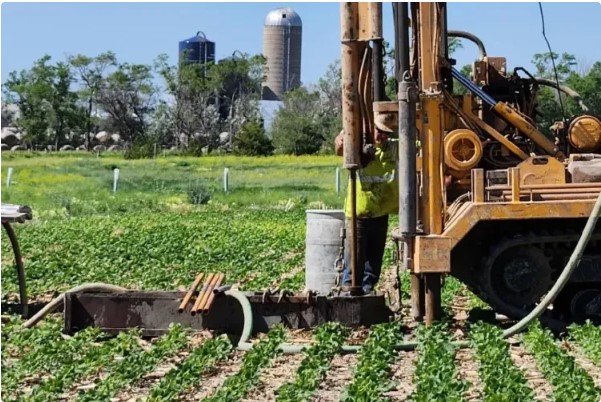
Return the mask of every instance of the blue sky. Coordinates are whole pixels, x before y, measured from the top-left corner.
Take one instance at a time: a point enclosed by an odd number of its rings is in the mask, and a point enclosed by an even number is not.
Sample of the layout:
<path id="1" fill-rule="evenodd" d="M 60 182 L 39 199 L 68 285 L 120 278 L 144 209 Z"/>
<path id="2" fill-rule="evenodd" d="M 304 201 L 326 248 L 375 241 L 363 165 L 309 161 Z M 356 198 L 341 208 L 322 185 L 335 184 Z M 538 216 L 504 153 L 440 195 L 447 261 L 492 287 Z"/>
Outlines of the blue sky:
<path id="1" fill-rule="evenodd" d="M 283 6 L 293 7 L 303 20 L 302 79 L 304 83 L 316 82 L 330 63 L 339 57 L 339 3 L 12 3 L 4 2 L 1 9 L 1 78 L 4 83 L 10 71 L 29 68 L 36 59 L 47 53 L 57 60 L 62 60 L 69 54 L 81 53 L 92 56 L 107 50 L 113 50 L 121 61 L 150 64 L 158 54 L 167 53 L 172 61 L 176 61 L 178 41 L 192 36 L 199 30 L 204 31 L 209 39 L 216 42 L 217 58 L 229 57 L 236 50 L 252 54 L 262 52 L 262 26 L 265 15 L 272 9 Z M 538 3 L 449 3 L 449 28 L 469 31 L 479 36 L 484 42 L 490 56 L 506 56 L 510 67 L 520 65 L 529 67 L 533 53 L 546 52 L 546 45 L 542 36 Z M 586 65 L 601 60 L 601 5 L 597 3 L 567 3 L 544 3 L 547 33 L 554 51 L 573 53 L 582 64 Z M 455 54 L 459 66 L 470 63 L 478 55 L 475 46 L 467 43 Z M 384 6 L 385 36 L 392 42 L 391 6 L 387 2 Z"/>

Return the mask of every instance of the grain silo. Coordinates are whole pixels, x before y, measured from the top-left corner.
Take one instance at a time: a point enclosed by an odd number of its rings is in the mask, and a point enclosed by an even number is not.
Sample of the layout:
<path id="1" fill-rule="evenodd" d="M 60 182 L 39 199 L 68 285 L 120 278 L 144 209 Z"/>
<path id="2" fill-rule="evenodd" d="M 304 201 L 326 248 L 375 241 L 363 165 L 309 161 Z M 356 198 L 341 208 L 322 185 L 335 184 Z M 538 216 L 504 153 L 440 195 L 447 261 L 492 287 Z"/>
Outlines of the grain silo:
<path id="1" fill-rule="evenodd" d="M 280 8 L 272 11 L 265 17 L 263 43 L 263 54 L 267 60 L 267 77 L 263 85 L 262 100 L 281 100 L 282 95 L 287 91 L 300 86 L 301 78 L 302 21 L 298 14 L 290 8 Z"/>
<path id="2" fill-rule="evenodd" d="M 179 58 L 180 62 L 203 64 L 215 61 L 215 42 L 210 41 L 202 31 L 198 31 L 195 36 L 181 41 L 179 43 Z"/>

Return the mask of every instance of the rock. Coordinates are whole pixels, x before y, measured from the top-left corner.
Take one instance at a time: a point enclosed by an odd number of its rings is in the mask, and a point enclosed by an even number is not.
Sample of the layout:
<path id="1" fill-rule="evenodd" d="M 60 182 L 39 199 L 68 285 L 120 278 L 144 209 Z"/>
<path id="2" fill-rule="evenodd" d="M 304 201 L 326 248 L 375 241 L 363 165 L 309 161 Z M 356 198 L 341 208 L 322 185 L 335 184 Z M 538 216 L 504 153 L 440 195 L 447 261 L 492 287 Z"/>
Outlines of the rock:
<path id="1" fill-rule="evenodd" d="M 27 148 L 23 145 L 16 145 L 11 148 L 11 151 L 25 151 L 26 149 Z"/>
<path id="2" fill-rule="evenodd" d="M 16 145 L 19 143 L 20 139 L 19 133 L 17 128 L 15 127 L 3 127 L 1 133 L 1 141 L 11 147 Z"/>
<path id="3" fill-rule="evenodd" d="M 105 131 L 99 131 L 95 136 L 96 140 L 97 140 L 104 143 L 105 142 L 109 141 L 111 138 L 110 134 Z"/>
<path id="4" fill-rule="evenodd" d="M 116 143 L 120 142 L 121 140 L 121 138 L 119 134 L 114 134 L 110 135 L 111 140 Z"/>
<path id="5" fill-rule="evenodd" d="M 9 150 L 10 149 L 9 145 L 5 144 L 6 143 L 1 143 L 0 145 L 0 149 L 3 151 Z"/>
<path id="6" fill-rule="evenodd" d="M 219 139 L 221 144 L 224 144 L 229 142 L 232 136 L 231 133 L 227 132 L 223 132 L 219 134 Z"/>
<path id="7" fill-rule="evenodd" d="M 97 145 L 93 147 L 93 151 L 96 152 L 101 152 L 106 151 L 106 147 L 103 145 Z"/>
<path id="8" fill-rule="evenodd" d="M 107 148 L 108 151 L 117 151 L 121 150 L 121 146 L 119 145 L 113 145 Z"/>
<path id="9" fill-rule="evenodd" d="M 65 145 L 60 148 L 60 151 L 70 151 L 74 150 L 74 147 L 70 145 Z"/>
<path id="10" fill-rule="evenodd" d="M 45 148 L 47 148 L 47 150 L 53 152 L 51 151 L 56 151 L 56 147 L 53 145 L 49 145 Z"/>
<path id="11" fill-rule="evenodd" d="M 76 150 L 79 151 L 84 151 L 86 150 L 86 146 L 85 145 L 81 145 L 77 147 Z"/>

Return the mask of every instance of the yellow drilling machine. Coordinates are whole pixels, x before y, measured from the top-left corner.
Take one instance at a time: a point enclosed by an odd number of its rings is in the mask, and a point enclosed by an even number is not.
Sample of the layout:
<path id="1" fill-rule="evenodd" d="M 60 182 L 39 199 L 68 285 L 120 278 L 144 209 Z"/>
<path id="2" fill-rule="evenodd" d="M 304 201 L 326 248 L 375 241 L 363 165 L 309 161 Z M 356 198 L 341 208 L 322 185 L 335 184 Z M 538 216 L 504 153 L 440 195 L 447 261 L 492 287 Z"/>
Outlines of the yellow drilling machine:
<path id="1" fill-rule="evenodd" d="M 397 100 L 387 100 L 384 89 L 382 3 L 341 3 L 341 47 L 344 167 L 349 173 L 351 216 L 346 235 L 350 244 L 351 289 L 357 286 L 356 184 L 373 154 L 375 118 L 398 122 L 398 164 L 396 168 L 399 190 L 398 228 L 393 231 L 399 270 L 408 270 L 411 283 L 411 312 L 414 319 L 431 323 L 440 317 L 442 279 L 451 274 L 498 312 L 515 319 L 540 318 L 547 325 L 558 328 L 588 319 L 601 322 L 601 228 L 596 223 L 601 207 L 601 120 L 588 112 L 578 93 L 557 81 L 535 77 L 522 67 L 508 72 L 506 58 L 489 56 L 483 42 L 470 32 L 448 30 L 446 3 L 393 3 L 396 93 Z M 383 295 L 345 296 L 315 292 L 292 293 L 284 290 L 240 292 L 229 287 L 223 274 L 198 275 L 188 292 L 101 292 L 104 287 L 78 288 L 64 295 L 65 331 L 72 332 L 93 325 L 112 333 L 138 326 L 146 336 L 162 334 L 173 321 L 195 328 L 207 328 L 242 334 L 245 341 L 253 330 L 265 331 L 278 322 L 293 328 L 310 328 L 327 321 L 337 321 L 353 326 L 388 321 L 392 315 Z M 581 106 L 580 114 L 559 119 L 548 135 L 537 126 L 537 93 L 542 86 L 549 86 Z M 448 52 L 448 43 L 455 36 L 474 43 L 480 52 L 469 78 L 458 72 Z M 334 261 L 327 262 L 327 275 L 335 276 Z"/>
<path id="2" fill-rule="evenodd" d="M 449 30 L 447 26 L 447 5 L 443 3 L 394 3 L 396 75 L 398 84 L 397 101 L 385 100 L 382 67 L 382 12 L 380 3 L 344 3 L 341 7 L 343 123 L 344 135 L 344 167 L 349 170 L 351 188 L 355 187 L 357 172 L 369 159 L 373 122 L 376 117 L 398 120 L 399 228 L 393 233 L 398 245 L 399 265 L 411 273 L 411 302 L 413 318 L 430 323 L 440 317 L 442 275 L 453 275 L 500 313 L 517 318 L 525 316 L 557 282 L 575 248 L 601 189 L 601 123 L 597 117 L 586 114 L 587 109 L 577 93 L 559 82 L 536 78 L 523 68 L 508 71 L 505 57 L 489 57 L 482 41 L 471 33 Z M 591 228 L 590 240 L 569 278 L 555 298 L 552 310 L 543 317 L 548 323 L 558 325 L 573 321 L 601 318 L 601 229 Z M 537 128 L 537 90 L 542 86 L 550 86 L 579 102 L 584 113 L 556 122 L 552 138 Z M 471 78 L 465 77 L 456 69 L 448 51 L 449 39 L 459 36 L 477 45 L 480 55 L 473 65 Z M 356 245 L 356 217 L 354 213 L 348 235 Z M 353 191 L 350 203 L 357 205 Z M 465 95 L 453 95 L 462 89 Z"/>

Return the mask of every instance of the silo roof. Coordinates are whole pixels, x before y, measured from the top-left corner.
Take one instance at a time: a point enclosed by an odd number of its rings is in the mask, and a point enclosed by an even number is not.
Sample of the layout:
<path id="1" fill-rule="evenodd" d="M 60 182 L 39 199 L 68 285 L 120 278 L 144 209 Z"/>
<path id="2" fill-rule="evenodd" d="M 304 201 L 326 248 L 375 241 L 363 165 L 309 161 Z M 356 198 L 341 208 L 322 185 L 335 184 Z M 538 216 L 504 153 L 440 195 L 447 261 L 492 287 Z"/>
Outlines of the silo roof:
<path id="1" fill-rule="evenodd" d="M 264 26 L 285 26 L 302 27 L 302 22 L 300 17 L 293 9 L 289 8 L 280 8 L 273 10 L 266 16 Z"/>
<path id="2" fill-rule="evenodd" d="M 182 40 L 181 42 L 211 42 L 211 41 L 207 39 L 206 35 L 202 31 L 198 31 L 196 35 L 193 37 Z"/>

